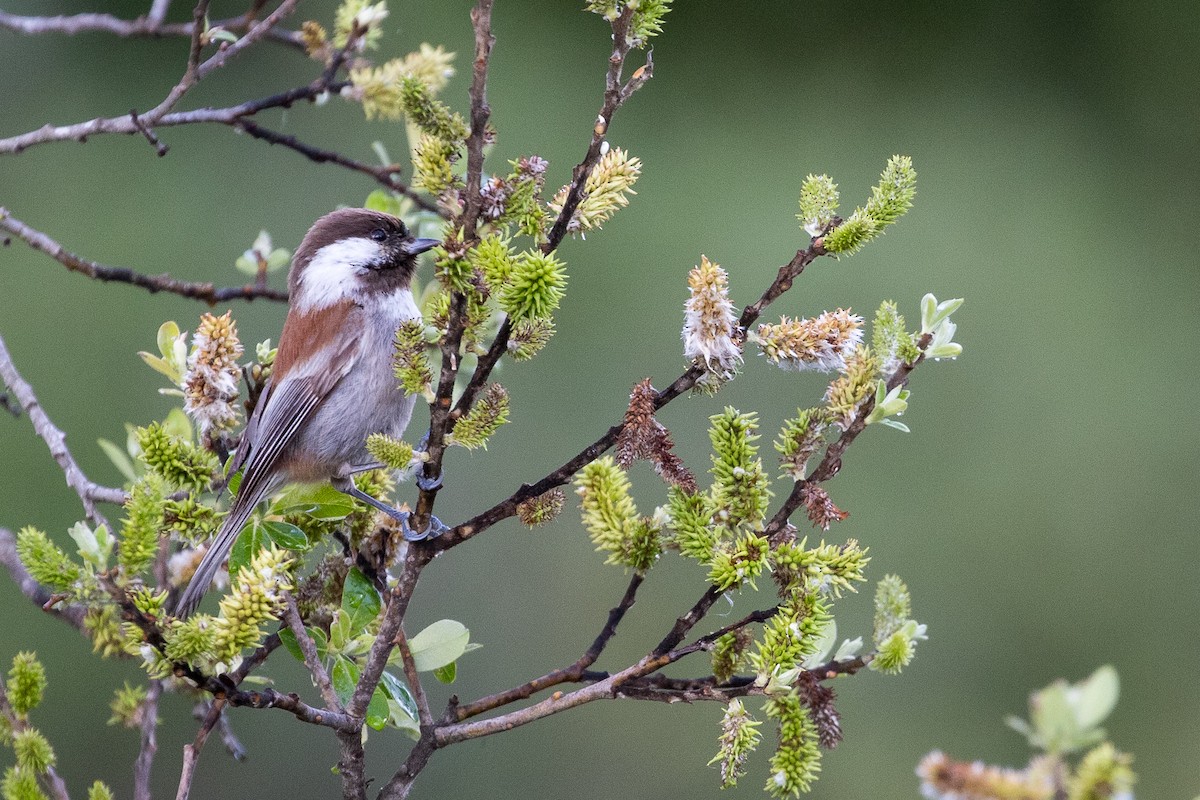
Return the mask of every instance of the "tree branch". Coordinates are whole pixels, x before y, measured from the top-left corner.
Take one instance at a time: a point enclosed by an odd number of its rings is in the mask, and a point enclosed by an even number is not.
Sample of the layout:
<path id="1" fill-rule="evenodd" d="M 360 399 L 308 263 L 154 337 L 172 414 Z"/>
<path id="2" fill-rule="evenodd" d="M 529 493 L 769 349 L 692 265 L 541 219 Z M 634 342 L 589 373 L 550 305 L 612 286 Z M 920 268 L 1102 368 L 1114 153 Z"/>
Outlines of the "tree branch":
<path id="1" fill-rule="evenodd" d="M 158 704 L 163 690 L 162 680 L 151 680 L 146 697 L 141 706 L 140 750 L 134 764 L 134 800 L 152 800 L 151 776 L 152 768 L 157 749 Z"/>
<path id="2" fill-rule="evenodd" d="M 95 13 L 49 16 L 25 16 L 0 11 L 0 27 L 26 35 L 53 33 L 72 35 L 90 32 L 104 32 L 124 38 L 143 38 L 192 37 L 194 29 L 193 23 L 164 23 L 165 11 L 163 17 L 156 16 L 155 9 L 169 4 L 169 0 L 155 0 L 155 6 L 147 16 L 131 20 L 122 19 L 110 14 Z M 274 28 L 263 37 L 303 52 L 304 45 L 299 33 Z M 235 32 L 247 30 L 254 22 L 253 18 L 240 16 L 214 21 L 211 26 Z"/>
<path id="3" fill-rule="evenodd" d="M 106 502 L 120 505 L 125 502 L 125 492 L 120 489 L 104 487 L 90 481 L 78 466 L 66 446 L 64 433 L 54 426 L 40 405 L 32 388 L 19 374 L 3 341 L 0 336 L 0 378 L 16 398 L 25 412 L 39 437 L 46 443 L 53 457 L 63 471 L 68 484 L 80 498 L 86 517 L 93 526 L 109 523 L 96 507 L 96 502 Z"/>
<path id="4" fill-rule="evenodd" d="M 209 704 L 208 709 L 193 741 L 184 746 L 184 756 L 175 800 L 188 800 L 190 793 L 195 768 L 202 750 L 210 733 L 221 718 L 225 700 L 218 699 Z"/>
<path id="5" fill-rule="evenodd" d="M 6 208 L 0 207 L 0 228 L 11 233 L 34 249 L 46 254 L 72 271 L 103 282 L 125 283 L 145 289 L 152 293 L 163 292 L 203 301 L 211 306 L 235 299 L 251 300 L 260 298 L 283 302 L 287 300 L 287 292 L 249 284 L 238 287 L 217 287 L 209 282 L 195 282 L 179 280 L 167 274 L 149 275 L 137 272 L 129 268 L 108 266 L 84 258 L 67 250 L 58 242 L 11 215 Z"/>
<path id="6" fill-rule="evenodd" d="M 290 592 L 285 592 L 284 596 L 286 604 L 283 610 L 283 620 L 294 635 L 301 650 L 305 664 L 313 678 L 327 707 L 342 712 L 343 708 L 334 690 L 328 673 L 320 659 L 316 646 L 305 627 L 294 598 Z"/>

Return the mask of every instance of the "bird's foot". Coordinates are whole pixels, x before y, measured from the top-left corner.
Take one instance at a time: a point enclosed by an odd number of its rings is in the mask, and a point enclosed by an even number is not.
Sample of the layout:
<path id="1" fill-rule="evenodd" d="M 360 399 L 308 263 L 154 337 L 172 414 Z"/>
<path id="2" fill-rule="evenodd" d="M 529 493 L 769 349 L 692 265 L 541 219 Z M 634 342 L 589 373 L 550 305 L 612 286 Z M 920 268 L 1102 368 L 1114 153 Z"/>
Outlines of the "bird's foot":
<path id="1" fill-rule="evenodd" d="M 402 535 L 406 541 L 415 542 L 435 538 L 451 529 L 435 516 L 430 516 L 428 525 L 424 531 L 419 532 L 410 527 L 411 512 L 401 512 L 402 516 L 397 517 L 400 523 Z"/>

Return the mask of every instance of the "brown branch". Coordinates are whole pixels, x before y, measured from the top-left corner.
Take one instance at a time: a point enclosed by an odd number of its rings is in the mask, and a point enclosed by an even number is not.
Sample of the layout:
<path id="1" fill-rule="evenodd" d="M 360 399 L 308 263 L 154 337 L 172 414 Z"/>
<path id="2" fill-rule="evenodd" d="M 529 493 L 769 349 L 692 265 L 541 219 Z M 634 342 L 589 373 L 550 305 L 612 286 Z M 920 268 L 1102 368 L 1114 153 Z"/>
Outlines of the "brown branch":
<path id="1" fill-rule="evenodd" d="M 123 504 L 126 496 L 123 490 L 101 486 L 89 480 L 77 464 L 66 446 L 64 433 L 54 426 L 42 408 L 32 388 L 18 372 L 5 345 L 4 340 L 0 336 L 0 378 L 16 398 L 32 424 L 36 433 L 46 444 L 51 454 L 64 473 L 67 483 L 80 498 L 86 517 L 92 525 L 108 525 L 106 518 L 96 507 L 96 502 Z"/>
<path id="2" fill-rule="evenodd" d="M 108 266 L 84 258 L 67 250 L 59 243 L 44 233 L 11 216 L 7 209 L 0 207 L 0 228 L 13 234 L 34 249 L 46 254 L 72 271 L 102 282 L 124 283 L 143 288 L 152 293 L 163 292 L 203 301 L 211 306 L 235 299 L 251 300 L 261 298 L 283 302 L 287 300 L 287 292 L 249 284 L 239 287 L 217 287 L 210 282 L 193 282 L 176 279 L 167 274 L 149 275 L 137 272 L 129 268 Z"/>
<path id="3" fill-rule="evenodd" d="M 184 756 L 175 800 L 188 800 L 196 764 L 209 735 L 222 717 L 225 701 L 218 699 L 211 703 L 193 742 L 184 746 Z"/>
<path id="4" fill-rule="evenodd" d="M 301 721 L 311 724 L 331 728 L 340 733 L 352 732 L 361 737 L 361 722 L 343 713 L 327 709 L 314 707 L 302 702 L 296 693 L 283 694 L 273 689 L 266 688 L 258 690 L 230 692 L 224 696 L 230 706 L 263 709 L 273 708 L 287 711 Z"/>
<path id="5" fill-rule="evenodd" d="M 648 56 L 645 66 L 636 71 L 627 84 L 620 83 L 625 60 L 631 47 L 628 37 L 630 23 L 636 10 L 635 5 L 628 5 L 612 23 L 613 49 L 609 59 L 609 66 L 606 76 L 606 88 L 602 105 L 593 128 L 592 138 L 584 158 L 573 170 L 571 183 L 561 210 L 541 248 L 547 255 L 556 249 L 568 231 L 568 227 L 583 196 L 587 179 L 600 158 L 608 130 L 615 112 L 631 95 L 651 78 L 653 73 L 653 59 Z"/>
<path id="6" fill-rule="evenodd" d="M 564 668 L 553 671 L 519 686 L 482 698 L 469 704 L 455 705 L 448 709 L 447 716 L 460 722 L 477 715 L 528 697 L 547 688 L 564 683 L 580 681 L 587 670 L 599 657 L 608 643 L 615 634 L 617 627 L 636 600 L 636 594 L 644 579 L 643 573 L 635 573 L 630 582 L 620 603 L 610 610 L 605 626 L 582 656 L 574 663 Z"/>
<path id="7" fill-rule="evenodd" d="M 152 800 L 151 784 L 151 774 L 153 763 L 157 750 L 158 705 L 163 689 L 162 681 L 151 680 L 146 698 L 141 705 L 140 749 L 134 764 L 134 800 Z"/>
<path id="8" fill-rule="evenodd" d="M 294 598 L 290 592 L 284 592 L 285 606 L 283 610 L 283 620 L 294 635 L 302 653 L 304 662 L 320 692 L 322 698 L 328 707 L 340 711 L 344 710 L 334 689 L 328 672 L 321 661 L 315 644 L 305 627 Z"/>
<path id="9" fill-rule="evenodd" d="M 0 27 L 26 35 L 53 33 L 71 35 L 92 32 L 102 32 L 125 38 L 149 38 L 192 37 L 194 29 L 193 23 L 164 23 L 153 7 L 147 16 L 130 20 L 122 19 L 110 14 L 96 13 L 84 13 L 72 15 L 42 16 L 25 16 L 0 11 Z M 305 48 L 299 33 L 276 28 L 263 35 L 266 39 L 289 46 L 302 52 Z M 247 30 L 254 22 L 253 18 L 241 16 L 214 21 L 211 26 L 235 32 Z M 156 5 L 167 5 L 163 0 L 157 0 Z"/>
<path id="10" fill-rule="evenodd" d="M 467 159 L 465 205 L 462 214 L 452 227 L 461 229 L 463 241 L 474 240 L 481 207 L 480 192 L 484 159 L 484 149 L 490 114 L 486 93 L 487 75 L 494 38 L 491 29 L 492 0 L 478 0 L 471 12 L 475 41 L 472 81 L 469 91 L 471 127 L 466 141 Z M 430 410 L 430 423 L 425 450 L 427 459 L 422 468 L 424 478 L 431 484 L 440 477 L 451 418 L 451 405 L 460 362 L 460 346 L 466 323 L 466 297 L 455 291 L 450 304 L 447 331 L 441 342 L 441 367 L 436 395 Z M 411 522 L 418 531 L 425 530 L 430 522 L 440 485 L 421 489 Z"/>
<path id="11" fill-rule="evenodd" d="M 420 725 L 423 730 L 430 727 L 434 724 L 428 700 L 422 685 L 403 626 L 401 626 L 395 641 L 397 649 L 401 655 L 404 673 L 418 710 L 418 716 Z"/>
<path id="12" fill-rule="evenodd" d="M 319 148 L 301 141 L 294 136 L 282 134 L 264 127 L 248 119 L 240 119 L 231 124 L 236 128 L 255 138 L 291 149 L 303 155 L 315 163 L 330 163 L 367 175 L 385 187 L 410 199 L 420 208 L 445 216 L 446 212 L 438 207 L 436 203 L 398 179 L 401 169 L 399 165 L 376 166 L 350 158 L 335 151 Z"/>

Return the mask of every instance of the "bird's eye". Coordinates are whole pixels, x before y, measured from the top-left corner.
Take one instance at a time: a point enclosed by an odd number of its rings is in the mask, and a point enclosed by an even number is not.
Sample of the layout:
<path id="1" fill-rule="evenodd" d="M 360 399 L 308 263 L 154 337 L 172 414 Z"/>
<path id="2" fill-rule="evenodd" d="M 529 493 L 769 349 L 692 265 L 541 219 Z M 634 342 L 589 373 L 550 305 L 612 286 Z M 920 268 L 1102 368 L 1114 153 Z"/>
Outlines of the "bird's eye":
<path id="1" fill-rule="evenodd" d="M 378 242 L 382 242 L 386 240 L 387 234 L 385 230 L 381 229 L 375 229 L 370 233 L 370 237 L 373 241 Z"/>

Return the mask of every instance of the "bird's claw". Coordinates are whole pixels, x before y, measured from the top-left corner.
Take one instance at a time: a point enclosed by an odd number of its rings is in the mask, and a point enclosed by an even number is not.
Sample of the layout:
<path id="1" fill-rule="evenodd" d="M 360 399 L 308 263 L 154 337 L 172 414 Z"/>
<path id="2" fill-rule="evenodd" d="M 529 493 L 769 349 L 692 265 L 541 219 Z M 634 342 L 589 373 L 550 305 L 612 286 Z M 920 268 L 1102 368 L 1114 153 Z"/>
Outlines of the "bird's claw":
<path id="1" fill-rule="evenodd" d="M 440 471 L 438 475 L 432 478 L 428 478 L 423 475 L 417 476 L 414 480 L 417 487 L 423 491 L 432 491 L 441 488 L 443 484 L 443 477 Z"/>
<path id="2" fill-rule="evenodd" d="M 451 529 L 435 516 L 430 516 L 428 525 L 424 531 L 420 532 L 413 530 L 410 526 L 411 512 L 402 512 L 403 516 L 398 518 L 403 537 L 406 541 L 415 542 L 435 538 Z"/>

